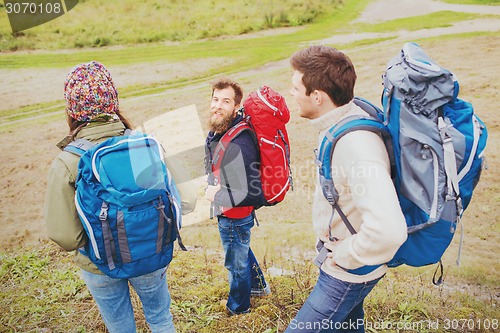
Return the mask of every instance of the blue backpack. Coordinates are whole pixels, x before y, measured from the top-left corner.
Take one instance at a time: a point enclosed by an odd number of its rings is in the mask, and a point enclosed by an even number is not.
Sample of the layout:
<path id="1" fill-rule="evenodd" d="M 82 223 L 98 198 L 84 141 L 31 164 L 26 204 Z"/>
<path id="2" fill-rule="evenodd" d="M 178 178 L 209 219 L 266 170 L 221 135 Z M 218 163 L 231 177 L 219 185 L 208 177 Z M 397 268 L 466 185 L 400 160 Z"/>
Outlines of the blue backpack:
<path id="1" fill-rule="evenodd" d="M 318 154 L 320 181 L 325 196 L 332 206 L 340 215 L 351 233 L 356 233 L 337 204 L 338 194 L 333 183 L 331 173 L 331 159 L 335 145 L 342 136 L 354 130 L 367 130 L 380 134 L 386 146 L 391 163 L 393 179 L 401 208 L 407 223 L 408 238 L 387 265 L 392 268 L 403 264 L 418 267 L 440 262 L 441 272 L 439 280 L 434 275 L 434 284 L 442 283 L 442 270 L 441 257 L 451 242 L 461 217 L 470 202 L 473 191 L 479 180 L 485 161 L 483 153 L 487 138 L 486 125 L 475 115 L 471 104 L 458 98 L 459 86 L 452 73 L 440 67 L 415 43 L 406 43 L 400 54 L 389 62 L 384 78 L 384 90 L 382 96 L 383 111 L 364 99 L 355 98 L 354 102 L 370 115 L 369 117 L 347 117 L 330 129 L 321 144 Z M 363 275 L 377 267 L 369 266 L 351 272 Z"/>
<path id="2" fill-rule="evenodd" d="M 155 138 L 144 134 L 135 134 L 114 137 L 96 145 L 85 139 L 78 139 L 69 144 L 64 150 L 81 156 L 78 166 L 75 201 L 77 211 L 88 238 L 85 247 L 80 249 L 103 273 L 114 278 L 130 278 L 146 274 L 166 266 L 171 262 L 173 251 L 173 243 L 177 237 L 181 248 L 186 251 L 179 234 L 181 223 L 181 201 L 174 182 L 164 162 L 161 145 Z"/>

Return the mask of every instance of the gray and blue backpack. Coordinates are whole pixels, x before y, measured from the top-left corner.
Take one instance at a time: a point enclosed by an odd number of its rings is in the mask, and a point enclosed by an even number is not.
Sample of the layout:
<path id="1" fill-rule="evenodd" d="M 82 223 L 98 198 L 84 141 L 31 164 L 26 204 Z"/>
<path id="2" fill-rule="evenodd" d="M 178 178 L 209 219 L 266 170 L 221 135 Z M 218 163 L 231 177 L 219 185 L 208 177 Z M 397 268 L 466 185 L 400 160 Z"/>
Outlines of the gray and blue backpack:
<path id="1" fill-rule="evenodd" d="M 487 139 L 486 125 L 475 114 L 471 104 L 458 98 L 459 86 L 452 73 L 438 65 L 416 43 L 406 43 L 399 55 L 389 62 L 384 76 L 382 100 L 383 111 L 362 98 L 355 98 L 354 102 L 368 113 L 371 117 L 347 117 L 328 131 L 321 144 L 318 153 L 319 174 L 323 193 L 333 208 L 342 218 L 351 233 L 356 232 L 337 204 L 338 194 L 332 181 L 331 160 L 335 145 L 342 136 L 354 130 L 366 130 L 379 133 L 384 140 L 391 162 L 393 179 L 402 211 L 406 219 L 408 238 L 387 265 L 392 268 L 403 264 L 418 267 L 440 262 L 441 274 L 438 281 L 434 275 L 434 284 L 442 282 L 442 270 L 441 257 L 450 244 L 464 211 L 468 206 L 485 164 L 484 151 Z M 376 267 L 369 266 L 351 272 L 357 274 L 365 274 Z"/>
<path id="2" fill-rule="evenodd" d="M 96 145 L 85 139 L 78 139 L 69 144 L 64 150 L 80 156 L 76 186 L 75 202 L 77 211 L 87 236 L 86 245 L 79 250 L 85 255 L 105 274 L 114 278 L 129 278 L 143 275 L 167 266 L 173 258 L 173 242 L 177 239 L 181 248 L 185 250 L 179 235 L 181 224 L 181 201 L 173 179 L 164 162 L 161 144 L 153 137 L 145 134 L 133 134 L 110 138 Z"/>

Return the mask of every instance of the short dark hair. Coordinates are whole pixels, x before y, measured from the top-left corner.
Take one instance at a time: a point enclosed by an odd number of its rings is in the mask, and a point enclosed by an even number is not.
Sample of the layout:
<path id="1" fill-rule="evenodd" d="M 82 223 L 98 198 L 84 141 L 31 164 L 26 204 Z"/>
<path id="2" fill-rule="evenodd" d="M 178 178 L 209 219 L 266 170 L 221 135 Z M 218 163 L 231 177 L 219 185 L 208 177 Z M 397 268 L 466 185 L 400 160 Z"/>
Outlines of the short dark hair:
<path id="1" fill-rule="evenodd" d="M 239 84 L 233 80 L 229 78 L 225 77 L 222 77 L 212 82 L 212 97 L 215 90 L 221 90 L 230 87 L 232 87 L 235 93 L 235 104 L 240 104 L 243 98 L 243 90 Z"/>
<path id="2" fill-rule="evenodd" d="M 334 48 L 322 45 L 315 45 L 299 51 L 293 54 L 290 61 L 292 68 L 303 74 L 302 81 L 306 89 L 306 95 L 310 95 L 312 91 L 316 90 L 325 91 L 336 106 L 341 106 L 350 102 L 354 96 L 354 88 L 357 76 L 353 65 L 349 57 L 342 52 Z"/>

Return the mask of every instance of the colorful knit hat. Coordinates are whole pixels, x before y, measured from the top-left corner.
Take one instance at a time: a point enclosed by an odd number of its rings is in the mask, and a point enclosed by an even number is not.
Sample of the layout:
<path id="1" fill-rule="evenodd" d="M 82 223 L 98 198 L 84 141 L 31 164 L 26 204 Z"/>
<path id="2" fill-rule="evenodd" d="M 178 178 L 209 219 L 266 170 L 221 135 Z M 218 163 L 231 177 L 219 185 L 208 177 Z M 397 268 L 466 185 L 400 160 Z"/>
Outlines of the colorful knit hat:
<path id="1" fill-rule="evenodd" d="M 64 87 L 64 95 L 66 102 L 66 111 L 70 117 L 78 121 L 91 121 L 98 117 L 106 116 L 115 118 L 119 107 L 118 94 L 112 80 L 111 75 L 105 66 L 100 63 L 92 60 L 91 62 L 78 65 L 72 69 L 70 73 L 67 75 Z"/>

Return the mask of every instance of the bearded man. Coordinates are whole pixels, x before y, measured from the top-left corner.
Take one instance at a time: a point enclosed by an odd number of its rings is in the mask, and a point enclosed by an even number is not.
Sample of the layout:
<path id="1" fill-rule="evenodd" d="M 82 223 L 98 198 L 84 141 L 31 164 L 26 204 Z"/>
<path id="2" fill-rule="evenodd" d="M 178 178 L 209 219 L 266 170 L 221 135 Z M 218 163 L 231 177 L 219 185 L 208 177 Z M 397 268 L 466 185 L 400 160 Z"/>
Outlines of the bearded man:
<path id="1" fill-rule="evenodd" d="M 222 301 L 229 315 L 243 314 L 250 312 L 250 296 L 265 296 L 270 294 L 270 287 L 266 282 L 258 263 L 250 247 L 251 229 L 254 225 L 255 217 L 254 210 L 265 203 L 261 185 L 259 163 L 259 152 L 255 136 L 249 131 L 245 131 L 233 138 L 225 149 L 219 169 L 215 170 L 217 154 L 217 149 L 221 149 L 219 143 L 222 137 L 234 127 L 244 120 L 240 108 L 243 95 L 243 91 L 239 84 L 228 78 L 221 78 L 212 83 L 212 98 L 210 106 L 209 132 L 206 141 L 206 149 L 205 166 L 208 184 L 204 197 L 212 203 L 212 216 L 217 216 L 220 236 L 225 255 L 225 266 L 228 270 L 229 290 L 228 299 Z"/>

